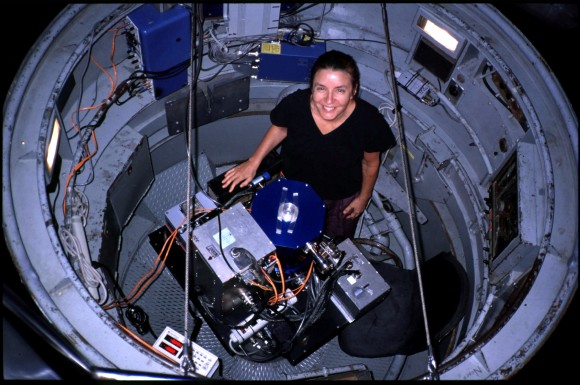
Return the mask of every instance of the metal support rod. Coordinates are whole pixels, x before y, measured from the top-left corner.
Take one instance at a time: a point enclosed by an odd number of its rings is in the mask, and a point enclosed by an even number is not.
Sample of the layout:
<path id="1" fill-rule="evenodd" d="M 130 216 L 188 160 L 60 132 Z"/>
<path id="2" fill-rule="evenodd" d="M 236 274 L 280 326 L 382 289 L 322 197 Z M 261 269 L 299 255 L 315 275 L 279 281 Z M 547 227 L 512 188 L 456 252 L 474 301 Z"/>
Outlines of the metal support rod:
<path id="1" fill-rule="evenodd" d="M 187 177 L 186 208 L 186 239 L 185 272 L 185 281 L 184 288 L 185 292 L 184 303 L 184 333 L 185 339 L 184 348 L 185 354 L 180 366 L 186 375 L 190 371 L 195 371 L 195 367 L 191 355 L 188 333 L 189 327 L 188 323 L 189 301 L 190 275 L 191 253 L 191 218 L 196 205 L 191 206 L 193 171 L 193 128 L 194 124 L 193 119 L 196 90 L 196 56 L 197 52 L 196 39 L 197 32 L 196 28 L 197 24 L 197 5 L 192 2 L 191 25 L 190 75 L 188 111 L 188 126 L 186 127 L 187 149 L 187 164 L 188 162 Z"/>
<path id="2" fill-rule="evenodd" d="M 381 3 L 382 8 L 383 22 L 385 33 L 385 39 L 388 56 L 389 70 L 391 78 L 392 93 L 395 105 L 396 120 L 398 124 L 399 140 L 401 151 L 401 156 L 403 163 L 404 178 L 408 201 L 408 210 L 412 236 L 412 242 L 415 258 L 415 262 L 418 278 L 419 289 L 426 334 L 426 341 L 429 353 L 428 356 L 428 371 L 432 379 L 439 380 L 439 375 L 437 369 L 437 364 L 433 354 L 433 348 L 431 342 L 425 301 L 424 290 L 422 282 L 421 267 L 419 252 L 417 244 L 417 226 L 416 211 L 413 198 L 412 185 L 410 179 L 409 164 L 406 152 L 407 148 L 402 122 L 401 109 L 395 75 L 395 70 L 392 58 L 392 48 L 390 42 L 390 36 L 386 3 Z"/>

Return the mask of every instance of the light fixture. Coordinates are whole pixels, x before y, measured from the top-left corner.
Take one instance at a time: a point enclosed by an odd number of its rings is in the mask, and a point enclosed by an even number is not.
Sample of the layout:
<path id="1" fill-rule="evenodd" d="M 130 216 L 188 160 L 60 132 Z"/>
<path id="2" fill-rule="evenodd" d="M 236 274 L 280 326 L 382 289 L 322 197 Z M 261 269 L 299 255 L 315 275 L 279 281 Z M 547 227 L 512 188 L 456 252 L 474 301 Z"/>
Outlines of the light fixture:
<path id="1" fill-rule="evenodd" d="M 59 168 L 60 162 L 60 157 L 58 153 L 61 128 L 62 127 L 59 115 L 56 113 L 52 121 L 52 127 L 50 131 L 50 137 L 47 144 L 45 152 L 45 162 L 46 168 L 45 167 L 46 184 L 50 192 L 54 187 L 54 176 L 55 170 Z"/>
<path id="2" fill-rule="evenodd" d="M 423 17 L 419 17 L 419 22 L 420 22 L 419 26 L 425 33 L 433 38 L 437 42 L 447 49 L 452 53 L 456 51 L 459 41 L 453 37 L 450 33 L 443 28 L 439 26 L 432 21 Z"/>
<path id="3" fill-rule="evenodd" d="M 435 46 L 451 59 L 457 59 L 464 45 L 465 39 L 458 33 L 434 16 L 422 9 L 421 8 L 416 17 L 415 25 L 423 37 L 433 45 Z"/>

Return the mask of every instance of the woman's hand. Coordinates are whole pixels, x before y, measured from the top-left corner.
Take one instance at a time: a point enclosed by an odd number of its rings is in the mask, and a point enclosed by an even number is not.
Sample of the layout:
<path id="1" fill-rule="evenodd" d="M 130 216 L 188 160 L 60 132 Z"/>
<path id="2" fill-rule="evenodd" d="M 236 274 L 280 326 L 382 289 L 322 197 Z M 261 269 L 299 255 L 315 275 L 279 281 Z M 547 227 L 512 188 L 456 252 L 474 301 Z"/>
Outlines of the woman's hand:
<path id="1" fill-rule="evenodd" d="M 225 190 L 229 185 L 229 192 L 232 192 L 237 185 L 239 184 L 240 187 L 244 187 L 249 184 L 256 175 L 257 169 L 250 161 L 246 161 L 230 169 L 226 172 L 222 181 L 222 186 Z"/>
<path id="2" fill-rule="evenodd" d="M 343 210 L 343 214 L 345 215 L 347 219 L 355 219 L 363 213 L 366 208 L 367 203 L 369 199 L 364 199 L 359 195 Z"/>

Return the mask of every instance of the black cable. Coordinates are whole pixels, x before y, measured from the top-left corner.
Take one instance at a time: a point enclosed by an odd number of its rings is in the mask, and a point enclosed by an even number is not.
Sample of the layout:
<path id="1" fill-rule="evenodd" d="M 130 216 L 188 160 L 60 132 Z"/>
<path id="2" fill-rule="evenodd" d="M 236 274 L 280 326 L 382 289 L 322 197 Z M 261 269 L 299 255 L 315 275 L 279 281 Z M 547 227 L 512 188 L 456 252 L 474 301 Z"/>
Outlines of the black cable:
<path id="1" fill-rule="evenodd" d="M 309 8 L 315 5 L 316 4 L 313 4 L 304 9 L 299 9 L 305 4 L 303 3 L 294 3 L 291 8 L 283 12 L 281 12 L 282 17 L 286 16 L 290 16 Z"/>
<path id="2" fill-rule="evenodd" d="M 115 289 L 119 294 L 121 298 L 127 303 L 127 310 L 124 312 L 127 318 L 135 328 L 139 334 L 143 335 L 149 333 L 151 333 L 156 340 L 158 337 L 152 329 L 149 322 L 149 318 L 146 312 L 139 306 L 130 304 L 125 298 L 125 295 L 121 287 L 109 268 L 105 265 L 97 261 L 91 261 L 91 265 L 95 268 L 100 268 L 104 269 L 113 283 Z M 115 307 L 117 309 L 121 323 L 126 326 L 121 308 Z M 114 290 L 112 294 L 116 294 Z"/>
<path id="3" fill-rule="evenodd" d="M 100 268 L 104 269 L 113 283 L 114 289 L 112 294 L 115 296 L 115 290 L 118 291 L 121 298 L 124 298 L 125 296 L 121 287 L 109 268 L 105 265 L 97 261 L 91 261 L 92 268 Z M 116 307 L 120 320 L 122 325 L 127 326 L 124 319 L 122 310 L 118 307 Z"/>
<path id="4" fill-rule="evenodd" d="M 84 130 L 82 129 L 88 129 L 88 126 L 81 127 L 80 122 L 81 122 L 80 115 L 84 85 L 84 80 L 86 75 L 88 71 L 89 65 L 91 61 L 92 52 L 94 45 L 95 29 L 93 29 L 91 35 L 91 40 L 87 57 L 87 62 L 82 74 L 79 87 L 79 96 L 77 104 L 76 115 L 76 122 L 79 126 L 78 131 L 74 133 L 72 137 L 66 137 L 70 140 L 76 136 Z M 94 179 L 94 166 L 92 156 L 89 163 L 91 166 L 91 172 L 88 179 L 82 186 L 90 184 Z M 78 172 L 77 170 L 77 174 L 84 172 L 85 167 L 84 165 Z M 74 180 L 74 185 L 81 186 L 81 184 L 76 183 L 76 176 Z M 95 97 L 91 104 L 93 104 L 96 100 L 96 88 L 95 90 Z M 88 146 L 88 141 L 84 144 Z M 87 116 L 88 112 L 84 115 Z M 74 127 L 74 121 L 73 123 L 73 129 Z"/>
<path id="5" fill-rule="evenodd" d="M 203 21 L 202 12 L 199 12 L 200 4 L 196 4 L 194 12 L 194 20 L 192 23 L 196 24 L 193 39 L 197 39 L 191 58 L 192 84 L 189 95 L 191 105 L 193 109 L 197 108 L 197 85 L 202 66 L 203 54 Z M 204 189 L 198 177 L 197 168 L 194 162 L 194 156 L 188 156 L 193 171 L 191 176 L 195 184 L 197 189 L 196 191 L 203 191 Z M 187 126 L 184 132 L 184 139 L 187 147 L 189 147 L 191 132 Z M 188 120 L 191 120 L 198 116 L 197 111 L 191 111 L 188 108 Z M 196 150 L 188 149 L 192 151 L 196 154 L 200 153 L 197 148 L 199 145 L 196 139 L 195 144 Z M 197 123 L 192 121 L 190 125 L 193 128 L 197 127 Z M 196 32 L 201 30 L 201 33 Z M 197 135 L 197 130 L 194 131 Z"/>
<path id="6" fill-rule="evenodd" d="M 53 211 L 52 209 L 53 219 L 54 217 L 55 210 L 57 203 L 57 199 L 59 195 L 60 189 L 60 178 L 56 177 L 55 194 L 52 205 Z M 58 227 L 59 225 L 57 220 L 54 220 L 55 225 Z"/>
<path id="7" fill-rule="evenodd" d="M 221 68 L 214 74 L 209 78 L 208 79 L 204 79 L 205 82 L 209 82 L 216 78 L 228 65 L 232 63 L 232 62 L 228 63 L 223 64 Z M 215 65 L 217 66 L 211 67 L 214 68 L 220 65 Z"/>
<path id="8" fill-rule="evenodd" d="M 174 76 L 185 69 L 189 67 L 190 60 L 185 60 L 185 61 L 177 64 L 164 70 L 160 71 L 142 70 L 140 69 L 133 72 L 130 78 L 131 79 L 135 78 L 140 79 L 144 77 L 150 79 L 163 79 L 170 78 Z M 142 74 L 142 76 L 138 75 Z"/>
<path id="9" fill-rule="evenodd" d="M 232 272 L 237 275 L 238 273 L 237 271 L 233 269 L 231 265 L 225 255 L 222 244 L 222 231 L 221 216 L 221 212 L 218 212 L 217 216 L 218 222 L 219 246 L 221 255 L 224 260 Z"/>
<path id="10" fill-rule="evenodd" d="M 401 260 L 397 254 L 393 252 L 390 248 L 374 240 L 366 238 L 356 238 L 352 240 L 354 243 L 374 247 L 380 249 L 383 253 L 387 255 L 387 257 L 381 260 L 393 260 L 396 266 L 403 269 L 403 265 Z"/>
<path id="11" fill-rule="evenodd" d="M 128 319 L 135 328 L 139 334 L 144 335 L 150 332 L 156 340 L 158 337 L 153 331 L 150 325 L 149 321 L 149 317 L 147 313 L 139 306 L 135 305 L 129 305 L 125 313 Z"/>
<path id="12" fill-rule="evenodd" d="M 300 327 L 290 341 L 291 345 L 297 339 L 315 323 L 319 320 L 326 310 L 331 296 L 334 290 L 334 287 L 339 278 L 343 275 L 351 272 L 347 266 L 349 264 L 344 264 L 334 271 L 324 282 L 317 293 L 314 294 L 315 299 L 310 310 L 307 309 L 309 313 Z"/>
<path id="13" fill-rule="evenodd" d="M 85 67 L 80 78 L 79 90 L 80 90 L 77 104 L 76 115 L 76 123 L 80 126 L 80 115 L 84 85 L 84 80 L 88 70 L 90 62 L 90 58 L 92 55 L 92 51 L 94 44 L 95 29 L 93 29 L 91 35 L 88 54 L 87 55 L 87 62 Z M 74 136 L 81 132 L 81 129 L 79 128 L 78 132 Z M 94 105 L 94 99 L 93 102 Z"/>
<path id="14" fill-rule="evenodd" d="M 247 195 L 253 194 L 253 192 L 249 185 L 244 189 L 239 191 L 235 194 L 226 202 L 221 206 L 226 209 L 233 205 L 237 200 L 242 198 Z"/>
<path id="15" fill-rule="evenodd" d="M 301 6 L 305 4 L 306 3 L 301 3 L 296 9 L 287 11 L 287 12 L 280 16 L 280 19 L 286 18 L 290 16 L 293 16 L 297 14 L 313 7 L 320 4 L 321 3 L 311 3 L 310 5 L 303 7 L 305 8 L 300 8 Z M 308 20 L 315 20 L 319 18 L 321 19 L 322 18 L 331 12 L 334 7 L 331 3 L 331 8 L 322 15 L 320 17 L 316 17 Z M 305 21 L 307 20 L 302 20 Z"/>
<path id="16" fill-rule="evenodd" d="M 313 44 L 315 35 L 314 30 L 311 26 L 305 23 L 300 23 L 300 24 L 293 26 L 286 39 L 290 44 L 302 46 L 309 46 Z M 303 25 L 306 29 L 300 29 Z M 303 31 L 303 34 L 300 34 L 300 31 Z"/>

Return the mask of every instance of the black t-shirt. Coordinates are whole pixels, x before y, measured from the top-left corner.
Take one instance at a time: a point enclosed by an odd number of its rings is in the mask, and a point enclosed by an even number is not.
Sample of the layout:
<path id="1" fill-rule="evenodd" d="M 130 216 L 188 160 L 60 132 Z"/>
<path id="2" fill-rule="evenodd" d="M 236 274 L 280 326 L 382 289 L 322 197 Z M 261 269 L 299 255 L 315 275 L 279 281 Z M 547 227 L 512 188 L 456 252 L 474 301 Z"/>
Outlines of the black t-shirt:
<path id="1" fill-rule="evenodd" d="M 287 128 L 287 136 L 281 146 L 282 168 L 286 178 L 308 183 L 323 199 L 341 199 L 351 196 L 360 190 L 362 181 L 362 166 L 363 152 L 382 152 L 396 145 L 396 140 L 388 124 L 377 108 L 365 100 L 357 99 L 355 109 L 342 125 L 326 135 L 322 134 L 315 123 L 310 107 L 310 89 L 301 89 L 287 96 L 270 112 L 271 124 Z"/>

